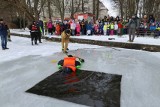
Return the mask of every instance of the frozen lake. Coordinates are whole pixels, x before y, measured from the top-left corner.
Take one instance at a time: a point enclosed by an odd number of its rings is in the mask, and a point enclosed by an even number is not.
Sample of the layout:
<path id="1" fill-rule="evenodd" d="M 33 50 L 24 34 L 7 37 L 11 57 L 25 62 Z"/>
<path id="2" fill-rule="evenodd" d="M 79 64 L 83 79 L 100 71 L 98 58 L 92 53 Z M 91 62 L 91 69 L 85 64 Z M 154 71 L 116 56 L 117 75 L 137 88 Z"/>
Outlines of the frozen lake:
<path id="1" fill-rule="evenodd" d="M 30 43 L 28 39 L 15 37 L 12 43 L 9 43 L 10 48 L 16 47 L 12 49 L 4 51 L 0 51 L 0 58 L 3 60 L 0 60 L 0 103 L 1 107 L 65 107 L 85 107 L 85 105 L 80 105 L 51 98 L 28 93 L 24 92 L 39 82 L 52 74 L 58 70 L 57 67 L 56 62 L 66 56 L 60 52 L 60 49 L 55 48 L 56 51 L 49 54 L 46 52 L 46 47 L 49 49 L 56 47 L 60 48 L 60 43 L 54 43 L 46 42 L 41 45 L 34 47 L 30 46 Z M 69 53 L 80 57 L 85 59 L 85 63 L 83 65 L 81 69 L 86 70 L 122 75 L 121 90 L 121 107 L 159 107 L 160 103 L 160 87 L 159 83 L 160 79 L 160 73 L 159 69 L 160 63 L 160 53 L 154 53 L 142 51 L 122 49 L 117 49 L 94 46 L 88 45 L 70 44 L 70 46 L 76 46 Z"/>

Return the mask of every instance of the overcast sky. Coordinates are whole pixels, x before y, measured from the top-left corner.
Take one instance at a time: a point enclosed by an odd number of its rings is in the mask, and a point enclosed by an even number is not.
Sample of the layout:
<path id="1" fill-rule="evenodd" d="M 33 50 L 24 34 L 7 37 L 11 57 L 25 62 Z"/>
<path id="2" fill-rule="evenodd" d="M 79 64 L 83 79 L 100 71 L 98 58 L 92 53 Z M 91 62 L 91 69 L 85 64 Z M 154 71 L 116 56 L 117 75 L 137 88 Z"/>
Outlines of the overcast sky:
<path id="1" fill-rule="evenodd" d="M 114 8 L 114 4 L 112 0 L 99 0 L 103 2 L 106 7 L 107 7 L 109 11 L 109 15 L 112 16 L 116 17 L 118 14 L 118 10 Z"/>

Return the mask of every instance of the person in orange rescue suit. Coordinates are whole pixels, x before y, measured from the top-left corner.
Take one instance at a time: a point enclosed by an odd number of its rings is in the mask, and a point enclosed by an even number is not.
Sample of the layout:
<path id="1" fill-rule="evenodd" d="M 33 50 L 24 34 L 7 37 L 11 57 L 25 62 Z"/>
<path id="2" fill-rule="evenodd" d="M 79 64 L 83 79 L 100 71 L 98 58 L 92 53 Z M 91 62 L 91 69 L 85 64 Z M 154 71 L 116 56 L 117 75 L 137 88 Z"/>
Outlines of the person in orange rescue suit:
<path id="1" fill-rule="evenodd" d="M 64 53 L 68 53 L 67 50 L 69 50 L 68 47 L 69 39 L 71 34 L 71 30 L 69 29 L 67 29 L 63 31 L 61 35 L 61 40 L 62 46 L 62 50 Z"/>
<path id="2" fill-rule="evenodd" d="M 76 72 L 78 68 L 79 69 L 81 66 L 81 65 L 84 61 L 85 60 L 71 55 L 68 55 L 68 56 L 64 58 L 64 59 L 59 61 L 58 63 L 58 67 L 60 70 L 61 71 L 66 72 L 64 73 L 69 73 Z"/>

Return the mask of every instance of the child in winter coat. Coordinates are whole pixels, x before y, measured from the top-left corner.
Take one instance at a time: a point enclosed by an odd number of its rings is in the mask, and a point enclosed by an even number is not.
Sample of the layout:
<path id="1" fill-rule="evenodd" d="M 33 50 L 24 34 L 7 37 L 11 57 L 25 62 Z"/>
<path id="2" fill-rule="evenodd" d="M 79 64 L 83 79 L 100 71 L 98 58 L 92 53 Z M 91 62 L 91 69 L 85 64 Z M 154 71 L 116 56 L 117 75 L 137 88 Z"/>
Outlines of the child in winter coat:
<path id="1" fill-rule="evenodd" d="M 110 35 L 113 36 L 114 34 L 114 26 L 113 21 L 110 25 Z"/>
<path id="2" fill-rule="evenodd" d="M 94 29 L 95 35 L 98 35 L 99 33 L 99 28 L 98 24 L 94 24 Z"/>
<path id="3" fill-rule="evenodd" d="M 103 33 L 103 24 L 101 22 L 99 25 L 99 34 L 102 35 Z"/>
<path id="4" fill-rule="evenodd" d="M 76 24 L 74 21 L 74 19 L 70 25 L 70 27 L 72 31 L 72 36 L 76 35 L 75 34 Z"/>
<path id="5" fill-rule="evenodd" d="M 140 34 L 140 36 L 144 36 L 145 34 L 144 30 L 145 32 L 145 27 L 143 22 L 141 22 L 138 30 L 137 31 L 137 38 Z"/>
<path id="6" fill-rule="evenodd" d="M 48 32 L 48 33 L 52 35 L 53 33 L 53 25 L 51 20 L 51 18 L 47 24 Z"/>
<path id="7" fill-rule="evenodd" d="M 79 36 L 80 36 L 81 27 L 79 23 L 80 22 L 77 22 L 76 27 L 76 35 Z"/>
<path id="8" fill-rule="evenodd" d="M 82 36 L 83 35 L 87 34 L 86 33 L 86 25 L 83 19 L 80 25 L 81 25 Z"/>
<path id="9" fill-rule="evenodd" d="M 150 26 L 151 35 L 155 35 L 156 26 L 153 22 Z"/>
<path id="10" fill-rule="evenodd" d="M 121 36 L 122 36 L 122 32 L 123 26 L 121 22 L 119 20 L 118 25 L 118 35 Z"/>
<path id="11" fill-rule="evenodd" d="M 107 34 L 109 37 L 110 33 L 110 24 L 111 23 L 107 22 Z"/>
<path id="12" fill-rule="evenodd" d="M 106 21 L 104 26 L 103 27 L 103 31 L 105 37 L 107 34 L 107 25 Z"/>
<path id="13" fill-rule="evenodd" d="M 60 25 L 58 22 L 56 25 L 56 35 L 60 35 L 61 33 L 60 34 L 61 30 Z"/>
<path id="14" fill-rule="evenodd" d="M 114 27 L 114 31 L 115 33 L 113 34 L 117 35 L 118 31 L 118 26 L 117 22 L 115 22 Z"/>
<path id="15" fill-rule="evenodd" d="M 86 27 L 87 33 L 87 35 L 91 35 L 92 33 L 92 26 L 91 22 L 89 22 Z"/>
<path id="16" fill-rule="evenodd" d="M 153 22 L 150 26 L 150 31 L 155 31 L 156 30 L 156 26 Z"/>

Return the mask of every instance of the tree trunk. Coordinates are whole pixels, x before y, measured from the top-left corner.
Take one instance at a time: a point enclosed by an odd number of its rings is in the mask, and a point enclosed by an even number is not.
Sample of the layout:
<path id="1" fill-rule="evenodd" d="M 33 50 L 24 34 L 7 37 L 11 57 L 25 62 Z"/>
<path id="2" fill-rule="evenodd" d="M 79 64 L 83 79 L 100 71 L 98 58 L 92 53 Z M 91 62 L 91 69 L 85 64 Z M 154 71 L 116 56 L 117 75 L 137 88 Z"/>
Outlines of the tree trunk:
<path id="1" fill-rule="evenodd" d="M 96 12 L 95 9 L 95 3 L 96 5 L 95 0 L 93 0 L 93 12 L 94 16 Z"/>
<path id="2" fill-rule="evenodd" d="M 82 11 L 84 14 L 84 0 L 82 0 Z"/>
<path id="3" fill-rule="evenodd" d="M 96 12 L 96 19 L 100 18 L 99 17 L 99 12 L 100 8 L 99 10 L 99 4 L 100 4 L 99 0 L 97 0 L 97 2 L 96 7 L 97 5 Z"/>
<path id="4" fill-rule="evenodd" d="M 26 18 L 25 17 L 25 13 L 24 11 L 23 22 L 23 27 L 25 31 L 25 25 L 26 27 L 25 22 Z"/>
<path id="5" fill-rule="evenodd" d="M 63 0 L 62 3 L 62 7 L 63 11 L 62 9 L 62 15 L 61 20 L 64 21 L 65 11 L 65 0 Z"/>
<path id="6" fill-rule="evenodd" d="M 74 5 L 73 0 L 71 0 L 71 17 L 73 20 L 74 16 Z"/>
<path id="7" fill-rule="evenodd" d="M 20 15 L 20 21 L 19 19 L 20 23 L 19 21 L 20 27 L 21 30 L 22 28 L 22 17 Z"/>
<path id="8" fill-rule="evenodd" d="M 134 1 L 136 2 L 136 8 L 135 13 L 138 14 L 139 6 L 139 0 Z"/>
<path id="9" fill-rule="evenodd" d="M 123 5 L 121 3 L 120 6 L 121 18 L 123 18 Z"/>
<path id="10" fill-rule="evenodd" d="M 52 16 L 51 13 L 51 4 L 50 0 L 48 0 L 48 10 L 50 20 Z"/>

